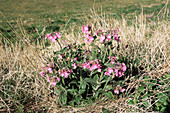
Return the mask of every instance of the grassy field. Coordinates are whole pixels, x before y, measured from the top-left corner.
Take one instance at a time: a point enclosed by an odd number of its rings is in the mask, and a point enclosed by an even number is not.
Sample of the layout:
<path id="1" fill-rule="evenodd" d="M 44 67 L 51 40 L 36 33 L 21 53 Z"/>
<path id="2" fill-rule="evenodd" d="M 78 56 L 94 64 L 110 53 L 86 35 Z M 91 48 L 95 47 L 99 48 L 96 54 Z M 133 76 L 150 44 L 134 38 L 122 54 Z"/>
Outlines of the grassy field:
<path id="1" fill-rule="evenodd" d="M 46 113 L 61 112 L 101 112 L 105 113 L 116 112 L 149 112 L 154 111 L 165 112 L 169 113 L 169 81 L 170 77 L 169 36 L 170 31 L 169 22 L 169 5 L 168 0 L 38 0 L 15 0 L 15 2 L 11 0 L 0 0 L 0 47 L 0 112 L 16 112 L 20 113 L 25 112 L 42 112 Z M 62 40 L 66 40 L 72 43 L 81 44 L 85 41 L 82 37 L 82 25 L 88 25 L 92 26 L 93 30 L 105 29 L 104 30 L 114 29 L 118 27 L 120 31 L 119 33 L 121 41 L 119 46 L 119 50 L 113 50 L 113 52 L 120 56 L 120 59 L 126 63 L 127 67 L 124 84 L 126 87 L 126 91 L 125 95 L 118 98 L 114 95 L 114 100 L 104 97 L 94 102 L 90 102 L 80 106 L 63 106 L 58 104 L 58 96 L 55 91 L 57 89 L 46 82 L 39 74 L 42 70 L 42 66 L 55 62 L 51 59 L 54 55 L 54 51 L 59 50 L 60 46 L 56 43 L 52 44 L 48 41 L 44 39 L 46 33 L 50 33 L 55 31 L 62 33 Z M 59 41 L 62 47 L 66 45 L 60 40 Z M 86 48 L 90 48 L 87 45 Z"/>
<path id="2" fill-rule="evenodd" d="M 53 20 L 58 19 L 64 20 L 69 18 L 73 18 L 84 17 L 83 13 L 86 14 L 88 13 L 90 9 L 95 9 L 100 12 L 103 11 L 113 15 L 119 15 L 130 13 L 138 14 L 141 12 L 142 6 L 145 14 L 150 14 L 154 13 L 157 14 L 165 4 L 168 1 L 166 0 L 116 0 L 86 0 L 82 1 L 78 0 L 55 0 L 57 1 L 51 0 L 40 0 L 42 1 L 34 0 L 15 0 L 15 2 L 10 0 L 1 0 L 0 9 L 0 10 L 8 20 L 13 20 L 20 19 L 28 21 L 43 21 L 50 18 Z M 3 16 L 0 16 L 0 20 L 3 21 Z"/>

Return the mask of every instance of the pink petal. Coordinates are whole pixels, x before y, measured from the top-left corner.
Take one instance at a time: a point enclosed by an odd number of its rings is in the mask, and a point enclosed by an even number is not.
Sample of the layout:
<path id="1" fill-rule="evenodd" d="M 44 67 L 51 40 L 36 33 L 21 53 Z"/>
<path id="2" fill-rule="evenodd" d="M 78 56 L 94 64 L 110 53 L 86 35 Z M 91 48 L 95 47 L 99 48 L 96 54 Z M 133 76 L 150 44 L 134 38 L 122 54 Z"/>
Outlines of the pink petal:
<path id="1" fill-rule="evenodd" d="M 101 69 L 99 67 L 98 72 L 101 72 Z"/>
<path id="2" fill-rule="evenodd" d="M 50 72 L 48 73 L 53 73 L 52 68 L 48 67 L 47 70 Z"/>
<path id="3" fill-rule="evenodd" d="M 40 72 L 40 74 L 43 78 L 44 76 L 44 72 Z"/>
<path id="4" fill-rule="evenodd" d="M 50 78 L 48 76 L 47 78 L 47 82 L 50 82 Z"/>
<path id="5" fill-rule="evenodd" d="M 123 63 L 122 62 L 123 71 L 126 71 L 127 68 L 125 64 Z"/>
<path id="6" fill-rule="evenodd" d="M 119 94 L 119 90 L 117 89 L 118 90 L 114 90 L 114 93 Z"/>
<path id="7" fill-rule="evenodd" d="M 60 78 L 58 76 L 57 79 L 58 83 L 60 80 Z"/>
<path id="8" fill-rule="evenodd" d="M 113 73 L 113 69 L 112 68 L 109 68 L 107 69 L 108 73 L 111 73 L 109 74 Z"/>
<path id="9" fill-rule="evenodd" d="M 54 87 L 56 84 L 56 82 L 52 81 L 51 83 Z"/>
<path id="10" fill-rule="evenodd" d="M 115 75 L 118 76 L 119 72 L 118 74 L 119 69 L 115 69 Z"/>
<path id="11" fill-rule="evenodd" d="M 69 73 L 65 72 L 64 73 L 64 77 L 67 78 L 68 78 Z"/>
<path id="12" fill-rule="evenodd" d="M 121 92 L 124 92 L 125 90 L 125 88 L 121 89 Z"/>

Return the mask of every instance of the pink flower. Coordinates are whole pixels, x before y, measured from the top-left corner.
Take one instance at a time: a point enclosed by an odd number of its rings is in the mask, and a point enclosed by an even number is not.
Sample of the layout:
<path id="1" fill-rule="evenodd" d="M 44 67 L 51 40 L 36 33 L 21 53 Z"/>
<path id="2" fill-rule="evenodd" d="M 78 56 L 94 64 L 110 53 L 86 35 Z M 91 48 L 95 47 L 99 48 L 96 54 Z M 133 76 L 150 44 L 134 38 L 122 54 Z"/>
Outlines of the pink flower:
<path id="1" fill-rule="evenodd" d="M 98 72 L 101 72 L 101 70 L 102 69 L 98 68 Z"/>
<path id="2" fill-rule="evenodd" d="M 112 72 L 113 74 L 113 69 L 111 68 L 107 68 L 107 72 L 111 74 Z"/>
<path id="3" fill-rule="evenodd" d="M 69 73 L 65 71 L 64 73 L 64 77 L 67 78 L 68 78 L 69 74 Z"/>
<path id="4" fill-rule="evenodd" d="M 117 56 L 114 57 L 115 61 L 117 61 Z"/>
<path id="5" fill-rule="evenodd" d="M 53 73 L 52 68 L 48 67 L 47 66 L 47 71 L 48 69 L 49 73 Z"/>
<path id="6" fill-rule="evenodd" d="M 86 44 L 87 43 L 90 43 L 95 39 L 91 36 L 87 35 L 85 39 Z"/>
<path id="7" fill-rule="evenodd" d="M 40 74 L 43 78 L 44 76 L 44 72 L 42 72 L 44 71 L 40 72 Z"/>
<path id="8" fill-rule="evenodd" d="M 112 35 L 108 34 L 106 40 L 106 41 L 110 41 L 111 40 L 111 36 Z"/>
<path id="9" fill-rule="evenodd" d="M 54 43 L 55 42 L 57 37 L 55 36 L 54 35 L 51 39 L 52 43 Z"/>
<path id="10" fill-rule="evenodd" d="M 52 35 L 47 38 L 50 40 L 54 37 Z"/>
<path id="11" fill-rule="evenodd" d="M 70 70 L 69 73 L 70 74 L 74 71 L 72 70 Z"/>
<path id="12" fill-rule="evenodd" d="M 115 75 L 118 76 L 119 72 L 118 74 L 119 69 L 115 69 Z"/>
<path id="13" fill-rule="evenodd" d="M 106 75 L 110 76 L 110 73 L 106 72 L 103 74 Z"/>
<path id="14" fill-rule="evenodd" d="M 149 18 L 153 16 L 154 15 L 147 15 L 147 18 Z"/>
<path id="15" fill-rule="evenodd" d="M 109 62 L 112 64 L 115 64 L 115 62 L 113 61 Z"/>
<path id="16" fill-rule="evenodd" d="M 58 56 L 61 60 L 63 58 L 62 55 L 59 54 Z"/>
<path id="17" fill-rule="evenodd" d="M 50 78 L 48 76 L 47 78 L 47 82 L 50 82 Z"/>
<path id="18" fill-rule="evenodd" d="M 60 80 L 60 78 L 58 76 L 56 80 L 59 82 Z"/>
<path id="19" fill-rule="evenodd" d="M 122 94 L 125 90 L 125 88 L 121 89 L 121 90 Z"/>
<path id="20" fill-rule="evenodd" d="M 118 73 L 119 73 L 119 77 L 122 77 L 124 75 L 123 71 L 120 70 Z"/>
<path id="21" fill-rule="evenodd" d="M 78 61 L 78 58 L 76 57 L 75 56 L 74 60 Z"/>
<path id="22" fill-rule="evenodd" d="M 104 39 L 105 41 L 105 36 L 101 35 L 100 38 L 100 43 L 103 43 Z"/>
<path id="23" fill-rule="evenodd" d="M 111 57 L 109 56 L 106 58 L 111 59 Z"/>
<path id="24" fill-rule="evenodd" d="M 51 33 L 47 34 L 46 33 L 45 39 L 47 39 L 50 35 L 51 37 Z"/>
<path id="25" fill-rule="evenodd" d="M 61 38 L 61 33 L 56 33 L 57 38 Z"/>
<path id="26" fill-rule="evenodd" d="M 97 69 L 98 67 L 98 65 L 97 64 L 93 64 L 91 68 L 93 69 Z"/>
<path id="27" fill-rule="evenodd" d="M 98 35 L 102 33 L 102 30 L 97 30 L 95 33 L 95 35 Z"/>
<path id="28" fill-rule="evenodd" d="M 45 66 L 43 66 L 42 69 L 45 69 Z"/>
<path id="29" fill-rule="evenodd" d="M 66 75 L 64 73 L 60 73 L 60 76 L 64 77 Z"/>
<path id="30" fill-rule="evenodd" d="M 120 40 L 118 36 L 118 34 L 114 34 L 114 40 L 118 42 L 120 42 Z"/>
<path id="31" fill-rule="evenodd" d="M 88 25 L 84 26 L 83 24 L 82 28 L 82 32 L 85 33 L 90 34 L 90 27 Z"/>
<path id="32" fill-rule="evenodd" d="M 62 42 L 66 44 L 70 43 L 68 42 L 70 41 L 63 40 Z"/>
<path id="33" fill-rule="evenodd" d="M 52 81 L 51 82 L 51 83 L 54 87 L 56 84 L 56 82 Z"/>
<path id="34" fill-rule="evenodd" d="M 61 33 L 53 32 L 57 35 L 54 36 L 57 38 L 61 38 Z"/>
<path id="35" fill-rule="evenodd" d="M 76 67 L 76 63 L 74 63 L 73 65 L 72 63 L 73 69 L 76 69 L 77 65 Z"/>
<path id="36" fill-rule="evenodd" d="M 113 91 L 115 92 L 113 93 L 119 94 L 119 90 L 117 89 Z"/>
<path id="37" fill-rule="evenodd" d="M 92 68 L 89 69 L 92 73 L 93 69 Z"/>
<path id="38" fill-rule="evenodd" d="M 85 62 L 82 66 L 83 69 L 88 68 L 90 68 L 90 63 L 89 62 Z"/>
<path id="39" fill-rule="evenodd" d="M 121 70 L 126 71 L 127 68 L 125 64 L 123 62 L 122 65 L 123 69 Z"/>

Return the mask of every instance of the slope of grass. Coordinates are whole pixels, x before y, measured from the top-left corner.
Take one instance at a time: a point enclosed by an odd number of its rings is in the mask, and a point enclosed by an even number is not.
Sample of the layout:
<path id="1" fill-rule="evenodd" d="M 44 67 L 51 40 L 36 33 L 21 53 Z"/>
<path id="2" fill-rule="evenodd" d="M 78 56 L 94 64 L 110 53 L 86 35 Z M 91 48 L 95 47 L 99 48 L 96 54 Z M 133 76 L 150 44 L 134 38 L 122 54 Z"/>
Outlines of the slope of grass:
<path id="1" fill-rule="evenodd" d="M 170 30 L 168 18 L 169 12 L 168 5 L 160 5 L 160 2 L 165 4 L 166 3 L 161 1 L 143 0 L 142 2 L 137 0 L 129 0 L 123 1 L 119 0 L 96 0 L 95 3 L 96 13 L 94 10 L 90 10 L 89 7 L 93 7 L 93 2 L 89 0 L 78 2 L 75 0 L 71 2 L 64 0 L 58 1 L 54 4 L 52 0 L 48 2 L 44 0 L 38 2 L 34 0 L 28 1 L 16 0 L 15 4 L 10 0 L 2 0 L 2 4 L 1 10 L 7 19 L 12 21 L 7 24 L 6 20 L 2 20 L 0 28 L 0 74 L 0 112 L 37 112 L 35 111 L 44 112 L 93 112 L 102 112 L 102 107 L 103 107 L 112 112 L 136 112 L 159 111 L 162 109 L 168 108 L 169 102 L 169 77 L 168 73 L 170 68 L 169 60 L 169 34 Z M 80 43 L 84 42 L 81 31 L 81 26 L 87 24 L 92 26 L 94 30 L 103 29 L 119 28 L 120 32 L 119 34 L 121 38 L 120 51 L 116 51 L 127 64 L 128 68 L 126 75 L 126 79 L 127 91 L 124 97 L 113 101 L 103 98 L 92 105 L 86 105 L 83 107 L 71 107 L 67 106 L 63 108 L 57 104 L 57 95 L 54 91 L 55 88 L 49 85 L 39 74 L 43 65 L 49 64 L 52 60 L 54 50 L 59 49 L 59 45 L 55 44 L 52 47 L 44 38 L 45 34 L 54 31 L 58 31 L 62 32 L 62 39 L 70 41 L 70 43 Z M 9 18 L 14 19 L 19 15 L 25 19 L 21 21 L 13 21 Z M 35 21 L 42 18 L 52 18 L 44 22 L 41 21 L 37 22 Z M 101 3 L 106 14 L 96 9 L 100 8 Z M 155 86 L 150 91 L 149 86 L 154 81 Z M 154 16 L 148 19 L 146 14 L 153 14 Z M 138 6 L 140 6 L 144 4 L 143 12 Z M 161 18 L 162 15 L 162 19 L 155 21 L 159 16 Z M 152 5 L 150 4 L 159 4 L 159 7 Z M 24 22 L 27 21 L 30 20 L 34 23 Z M 54 14 L 57 10 L 61 13 Z M 166 98 L 160 101 L 160 97 Z M 75 6 L 74 2 L 80 5 Z M 13 13 L 15 9 L 16 7 L 16 13 Z M 81 8 L 80 12 L 76 11 Z M 83 16 L 83 20 L 79 18 Z M 74 16 L 74 18 L 70 19 L 69 18 Z M 152 100 L 156 101 L 154 104 Z M 118 4 L 122 4 L 119 7 Z M 9 8 L 6 6 L 12 6 Z M 43 16 L 47 14 L 47 17 Z M 122 15 L 124 13 L 127 15 Z"/>

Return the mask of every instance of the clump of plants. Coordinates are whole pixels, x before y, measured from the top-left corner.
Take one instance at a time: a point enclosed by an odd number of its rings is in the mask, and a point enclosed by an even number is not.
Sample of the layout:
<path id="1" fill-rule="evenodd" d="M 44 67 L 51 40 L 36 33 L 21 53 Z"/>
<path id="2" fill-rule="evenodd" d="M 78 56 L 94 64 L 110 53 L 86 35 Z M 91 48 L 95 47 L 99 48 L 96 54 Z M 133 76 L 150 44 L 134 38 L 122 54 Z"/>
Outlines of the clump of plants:
<path id="1" fill-rule="evenodd" d="M 72 44 L 68 44 L 64 47 L 60 46 L 60 49 L 61 50 L 54 52 L 55 56 L 53 58 L 53 63 L 42 67 L 43 69 L 40 74 L 48 83 L 54 87 L 55 91 L 59 97 L 59 105 L 71 105 L 73 106 L 78 105 L 82 105 L 87 103 L 92 102 L 104 96 L 113 99 L 119 98 L 126 90 L 124 86 L 124 74 L 127 68 L 125 63 L 121 62 L 118 55 L 112 51 L 115 49 L 119 49 L 113 43 L 115 40 L 118 46 L 121 38 L 118 35 L 119 29 L 113 30 L 106 30 L 108 31 L 101 30 L 93 31 L 89 25 L 85 26 L 83 24 L 82 29 L 82 36 L 85 42 L 80 45 L 76 44 L 77 43 Z M 63 34 L 54 32 L 46 35 L 44 39 L 49 39 L 53 43 L 57 42 L 60 45 L 61 45 L 58 40 L 61 36 Z M 84 48 L 88 45 L 88 49 Z"/>

